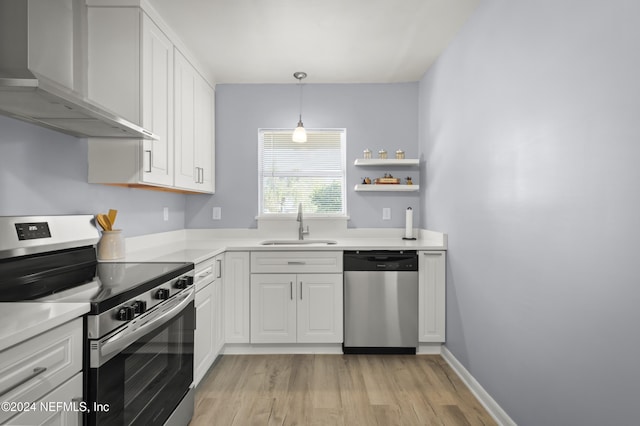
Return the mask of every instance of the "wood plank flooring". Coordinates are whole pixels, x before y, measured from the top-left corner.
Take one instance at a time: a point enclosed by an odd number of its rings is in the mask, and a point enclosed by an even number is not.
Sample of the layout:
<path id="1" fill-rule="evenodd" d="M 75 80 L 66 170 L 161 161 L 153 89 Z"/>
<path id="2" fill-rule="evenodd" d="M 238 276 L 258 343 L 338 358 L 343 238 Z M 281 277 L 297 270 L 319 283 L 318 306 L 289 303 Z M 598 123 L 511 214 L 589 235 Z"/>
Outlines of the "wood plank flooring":
<path id="1" fill-rule="evenodd" d="M 195 413 L 190 426 L 263 425 L 363 426 L 420 425 L 456 426 L 461 425 L 497 425 L 494 421 L 443 359 L 437 355 L 224 355 L 197 388 Z"/>

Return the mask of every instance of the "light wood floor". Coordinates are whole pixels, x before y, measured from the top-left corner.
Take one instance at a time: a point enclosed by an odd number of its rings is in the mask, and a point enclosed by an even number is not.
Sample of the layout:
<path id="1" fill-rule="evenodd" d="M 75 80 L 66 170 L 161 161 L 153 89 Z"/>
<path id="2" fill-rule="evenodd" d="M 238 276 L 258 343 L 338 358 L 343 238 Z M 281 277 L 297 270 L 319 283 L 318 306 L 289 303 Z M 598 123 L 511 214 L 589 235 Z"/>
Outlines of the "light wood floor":
<path id="1" fill-rule="evenodd" d="M 496 425 L 494 421 L 442 358 L 437 355 L 266 355 L 225 355 L 197 388 L 195 413 L 190 426 L 209 425 L 221 426 L 232 425 L 342 425 L 346 426 L 435 425 Z"/>

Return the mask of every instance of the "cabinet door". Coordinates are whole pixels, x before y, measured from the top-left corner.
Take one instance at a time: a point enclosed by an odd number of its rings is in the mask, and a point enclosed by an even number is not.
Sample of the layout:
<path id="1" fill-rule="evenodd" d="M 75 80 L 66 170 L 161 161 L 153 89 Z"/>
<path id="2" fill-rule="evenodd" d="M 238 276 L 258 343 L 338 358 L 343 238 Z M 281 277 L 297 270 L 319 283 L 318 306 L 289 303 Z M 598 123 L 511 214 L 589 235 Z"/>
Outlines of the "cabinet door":
<path id="1" fill-rule="evenodd" d="M 220 353 L 224 345 L 224 320 L 223 277 L 223 267 L 224 255 L 219 255 L 215 257 L 214 262 L 213 303 L 213 330 L 214 328 L 213 361 Z"/>
<path id="2" fill-rule="evenodd" d="M 175 186 L 191 189 L 197 189 L 198 172 L 196 166 L 195 133 L 195 119 L 196 109 L 195 102 L 196 80 L 196 72 L 193 67 L 177 49 L 175 55 L 175 108 L 174 112 L 175 120 Z"/>
<path id="3" fill-rule="evenodd" d="M 159 140 L 143 140 L 143 165 L 141 180 L 145 182 L 166 185 L 173 185 L 173 83 L 174 51 L 173 44 L 159 28 L 146 14 L 142 12 L 142 29 L 141 33 L 142 45 L 141 79 L 142 83 L 142 126 L 158 135 Z"/>
<path id="4" fill-rule="evenodd" d="M 42 406 L 49 407 L 58 407 L 58 404 L 66 404 L 67 407 L 75 407 L 77 410 L 69 409 L 54 409 L 50 411 L 46 410 L 26 411 L 10 419 L 6 424 L 19 425 L 24 425 L 71 426 L 78 426 L 82 424 L 82 415 L 80 403 L 83 399 L 82 380 L 82 373 L 80 372 L 60 386 L 35 403 L 38 408 Z"/>
<path id="5" fill-rule="evenodd" d="M 343 274 L 297 274 L 298 295 L 297 326 L 297 342 L 302 343 L 338 343 L 343 341 Z"/>
<path id="6" fill-rule="evenodd" d="M 194 384 L 197 385 L 208 370 L 213 361 L 214 343 L 214 330 L 213 326 L 214 316 L 214 302 L 213 298 L 214 286 L 212 282 L 205 287 L 197 292 L 195 296 L 196 326 L 194 337 Z"/>
<path id="7" fill-rule="evenodd" d="M 446 306 L 445 295 L 445 290 L 446 252 L 442 251 L 420 251 L 419 257 L 419 342 L 445 342 L 445 310 Z"/>
<path id="8" fill-rule="evenodd" d="M 224 345 L 224 311 L 223 288 L 223 284 L 221 279 L 214 281 L 213 296 L 214 315 L 213 320 L 214 336 L 213 354 L 214 352 L 213 361 L 220 353 Z"/>
<path id="9" fill-rule="evenodd" d="M 175 136 L 175 186 L 201 192 L 213 193 L 213 187 L 214 101 L 214 91 L 179 50 L 175 49 Z"/>
<path id="10" fill-rule="evenodd" d="M 250 337 L 250 283 L 249 252 L 226 252 L 224 260 L 224 270 L 223 279 L 224 287 L 225 343 L 249 343 Z"/>
<path id="11" fill-rule="evenodd" d="M 251 343 L 289 343 L 296 342 L 296 301 L 297 297 L 296 284 L 296 274 L 251 274 Z"/>
<path id="12" fill-rule="evenodd" d="M 214 128 L 215 118 L 215 94 L 213 89 L 198 73 L 196 81 L 195 103 L 196 107 L 195 124 L 195 153 L 196 165 L 199 174 L 198 179 L 199 184 L 198 191 L 204 192 L 213 193 L 215 189 L 214 156 L 215 132 Z"/>

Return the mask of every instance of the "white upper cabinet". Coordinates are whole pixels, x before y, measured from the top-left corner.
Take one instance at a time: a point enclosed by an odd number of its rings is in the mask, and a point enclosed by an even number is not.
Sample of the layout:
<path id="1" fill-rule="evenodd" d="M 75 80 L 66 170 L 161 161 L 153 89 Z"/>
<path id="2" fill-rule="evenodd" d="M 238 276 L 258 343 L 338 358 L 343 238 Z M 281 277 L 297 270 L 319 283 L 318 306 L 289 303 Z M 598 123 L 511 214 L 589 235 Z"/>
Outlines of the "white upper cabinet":
<path id="1" fill-rule="evenodd" d="M 122 117 L 147 129 L 158 136 L 157 140 L 126 139 L 117 141 L 101 138 L 89 138 L 89 182 L 139 187 L 158 187 L 181 192 L 214 193 L 214 105 L 215 101 L 214 90 L 185 54 L 186 49 L 179 50 L 180 42 L 174 43 L 172 38 L 177 39 L 171 30 L 152 9 L 142 8 L 129 3 L 125 6 L 113 6 L 104 1 L 90 0 L 87 10 L 88 53 L 88 98 Z"/>
<path id="2" fill-rule="evenodd" d="M 90 100 L 103 106 L 130 121 L 150 130 L 158 136 L 159 140 L 129 140 L 119 145 L 108 139 L 90 138 L 89 181 L 93 183 L 136 184 L 153 184 L 173 187 L 173 60 L 174 48 L 172 42 L 141 9 L 129 7 L 89 7 L 87 12 L 88 28 L 88 96 Z"/>
<path id="3" fill-rule="evenodd" d="M 214 107 L 215 97 L 213 89 L 177 48 L 175 54 L 175 156 L 175 186 L 184 189 L 210 193 L 214 193 L 214 173 L 213 169 L 214 161 Z"/>

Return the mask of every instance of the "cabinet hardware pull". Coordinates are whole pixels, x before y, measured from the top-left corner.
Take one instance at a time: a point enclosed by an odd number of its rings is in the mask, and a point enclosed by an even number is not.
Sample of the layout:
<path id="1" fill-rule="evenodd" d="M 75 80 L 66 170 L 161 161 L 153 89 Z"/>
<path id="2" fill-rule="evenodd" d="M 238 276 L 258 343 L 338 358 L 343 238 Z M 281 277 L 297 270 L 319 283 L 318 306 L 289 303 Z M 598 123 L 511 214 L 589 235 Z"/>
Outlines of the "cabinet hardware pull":
<path id="1" fill-rule="evenodd" d="M 302 281 L 300 281 L 300 300 L 304 299 L 303 298 L 302 289 Z"/>
<path id="2" fill-rule="evenodd" d="M 145 170 L 146 173 L 151 173 L 152 171 L 152 151 L 150 150 L 145 150 L 144 153 L 147 154 L 148 152 L 148 170 Z"/>
<path id="3" fill-rule="evenodd" d="M 20 386 L 39 375 L 45 372 L 48 369 L 45 367 L 37 367 L 35 368 L 34 368 L 31 374 L 19 382 L 11 386 L 7 389 L 4 389 L 4 392 L 0 396 L 4 395 L 8 393 L 14 389 Z"/>
<path id="4" fill-rule="evenodd" d="M 211 274 L 213 272 L 210 270 L 208 270 L 203 272 L 199 274 L 198 273 L 197 279 L 203 278 Z"/>
<path id="5" fill-rule="evenodd" d="M 291 280 L 290 285 L 290 299 L 293 300 L 293 283 Z"/>
<path id="6" fill-rule="evenodd" d="M 288 265 L 305 265 L 306 263 L 307 262 L 301 261 L 287 261 Z"/>
<path id="7" fill-rule="evenodd" d="M 221 270 L 222 260 L 220 259 L 216 259 L 217 267 L 218 274 L 217 274 L 216 278 L 221 278 L 222 274 L 222 268 Z"/>
<path id="8" fill-rule="evenodd" d="M 438 252 L 424 252 L 423 254 L 427 256 L 440 256 L 444 253 Z"/>

